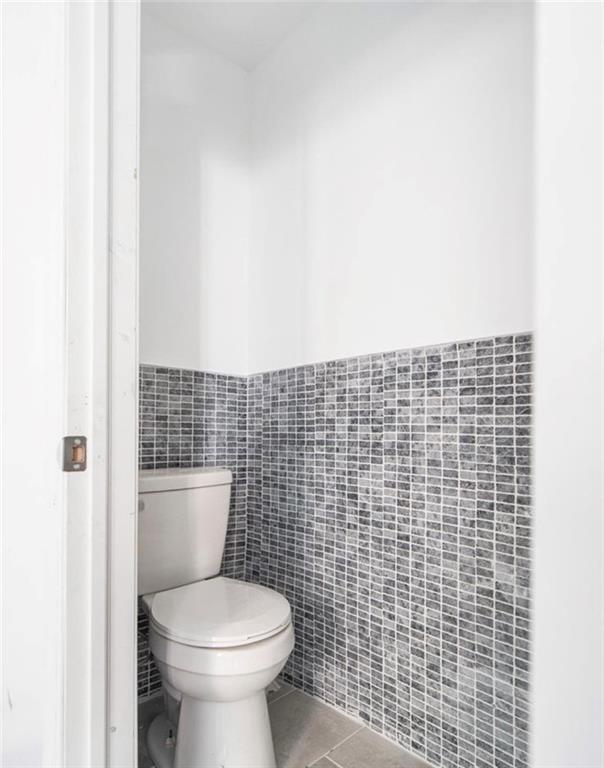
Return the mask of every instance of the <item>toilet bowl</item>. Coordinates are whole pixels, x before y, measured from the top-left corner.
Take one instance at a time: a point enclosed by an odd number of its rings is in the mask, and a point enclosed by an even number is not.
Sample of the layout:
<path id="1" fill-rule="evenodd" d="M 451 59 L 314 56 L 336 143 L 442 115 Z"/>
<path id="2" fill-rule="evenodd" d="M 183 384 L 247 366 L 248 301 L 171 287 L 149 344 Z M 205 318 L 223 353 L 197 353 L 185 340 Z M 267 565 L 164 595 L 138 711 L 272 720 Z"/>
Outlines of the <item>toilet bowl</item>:
<path id="1" fill-rule="evenodd" d="M 149 732 L 148 749 L 158 768 L 276 768 L 265 691 L 282 669 L 294 645 L 294 636 L 289 605 L 286 599 L 270 589 L 222 577 L 218 577 L 143 597 L 150 622 L 150 648 L 164 683 L 174 698 L 180 699 L 178 723 L 170 723 L 164 716 Z"/>
<path id="2" fill-rule="evenodd" d="M 146 745 L 157 768 L 276 768 L 265 690 L 284 667 L 295 642 L 289 603 L 283 596 L 266 587 L 219 576 L 225 545 L 232 477 L 230 470 L 222 468 L 142 470 L 139 475 L 138 544 L 138 590 L 149 618 L 150 648 L 162 678 L 168 711 L 156 718 L 149 728 Z"/>

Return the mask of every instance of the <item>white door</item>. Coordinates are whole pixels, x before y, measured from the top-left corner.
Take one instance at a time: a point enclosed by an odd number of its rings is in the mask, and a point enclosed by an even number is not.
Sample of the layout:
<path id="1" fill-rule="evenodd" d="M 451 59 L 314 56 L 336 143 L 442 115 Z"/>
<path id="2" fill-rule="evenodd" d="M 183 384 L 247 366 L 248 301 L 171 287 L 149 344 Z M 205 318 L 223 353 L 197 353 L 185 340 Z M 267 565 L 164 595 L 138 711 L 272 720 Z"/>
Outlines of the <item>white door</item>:
<path id="1" fill-rule="evenodd" d="M 138 2 L 73 3 L 66 0 L 47 2 L 2 2 L 2 527 L 2 655 L 1 742 L 2 764 L 11 768 L 39 766 L 134 766 L 136 753 L 135 682 L 136 551 L 137 291 Z M 63 471 L 62 440 L 66 434 L 87 437 L 87 469 L 78 473 Z"/>

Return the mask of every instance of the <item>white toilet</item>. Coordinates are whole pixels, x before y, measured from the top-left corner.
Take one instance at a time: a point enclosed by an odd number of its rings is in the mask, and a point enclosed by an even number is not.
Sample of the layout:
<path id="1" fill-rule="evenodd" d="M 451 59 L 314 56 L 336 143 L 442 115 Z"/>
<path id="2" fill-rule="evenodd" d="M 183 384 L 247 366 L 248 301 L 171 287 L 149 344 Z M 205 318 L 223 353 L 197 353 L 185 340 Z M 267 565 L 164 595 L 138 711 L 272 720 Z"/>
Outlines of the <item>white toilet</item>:
<path id="1" fill-rule="evenodd" d="M 139 476 L 138 588 L 149 616 L 151 650 L 161 674 L 168 703 L 168 715 L 160 715 L 150 726 L 147 743 L 152 760 L 160 768 L 276 768 L 265 691 L 283 667 L 295 644 L 289 603 L 282 595 L 264 587 L 218 576 L 225 543 L 232 476 L 228 469 L 196 469 L 142 470 Z"/>

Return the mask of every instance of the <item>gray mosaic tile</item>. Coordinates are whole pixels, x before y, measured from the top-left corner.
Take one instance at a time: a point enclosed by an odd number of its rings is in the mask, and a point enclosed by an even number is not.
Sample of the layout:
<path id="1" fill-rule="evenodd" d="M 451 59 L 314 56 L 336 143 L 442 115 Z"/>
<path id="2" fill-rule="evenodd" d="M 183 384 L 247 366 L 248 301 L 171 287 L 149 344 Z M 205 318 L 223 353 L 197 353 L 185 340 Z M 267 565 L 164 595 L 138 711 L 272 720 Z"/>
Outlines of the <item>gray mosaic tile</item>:
<path id="1" fill-rule="evenodd" d="M 226 466 L 233 471 L 233 481 L 227 538 L 222 566 L 222 573 L 237 578 L 243 578 L 245 566 L 247 470 L 247 378 L 144 365 L 140 367 L 139 390 L 139 464 L 141 469 L 201 466 Z M 144 613 L 139 609 L 138 682 L 138 699 L 144 699 L 155 694 L 161 687 L 161 680 L 151 657 L 147 644 L 148 626 Z"/>
<path id="2" fill-rule="evenodd" d="M 286 595 L 292 606 L 297 643 L 283 674 L 287 682 L 333 705 L 432 764 L 444 768 L 527 768 L 528 732 L 531 513 L 530 508 L 531 336 L 515 335 L 328 362 L 240 378 L 143 366 L 141 370 L 141 466 L 228 465 L 236 473 L 224 572 L 272 587 Z M 139 647 L 139 693 L 146 696 L 159 683 L 146 659 L 144 618 Z"/>
<path id="3" fill-rule="evenodd" d="M 354 716 L 435 766 L 526 767 L 527 699 L 529 653 L 531 336 L 517 335 L 362 357 L 251 376 L 248 385 L 248 512 L 246 578 L 283 592 L 292 604 L 297 642 L 283 674 L 287 681 Z"/>

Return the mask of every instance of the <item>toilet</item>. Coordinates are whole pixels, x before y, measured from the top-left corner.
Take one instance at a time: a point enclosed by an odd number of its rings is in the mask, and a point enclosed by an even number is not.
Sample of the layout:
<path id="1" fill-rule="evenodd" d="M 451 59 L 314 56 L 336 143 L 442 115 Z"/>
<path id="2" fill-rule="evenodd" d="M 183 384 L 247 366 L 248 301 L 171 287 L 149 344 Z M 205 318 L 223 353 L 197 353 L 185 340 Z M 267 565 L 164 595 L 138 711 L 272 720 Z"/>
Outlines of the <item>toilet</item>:
<path id="1" fill-rule="evenodd" d="M 167 712 L 157 717 L 148 730 L 147 744 L 150 755 L 157 768 L 276 768 L 265 690 L 282 670 L 295 644 L 289 602 L 272 589 L 219 575 L 225 543 L 232 478 L 229 469 L 184 469 L 144 470 L 139 473 L 138 553 L 138 590 L 149 618 L 151 651 L 161 675 Z"/>

